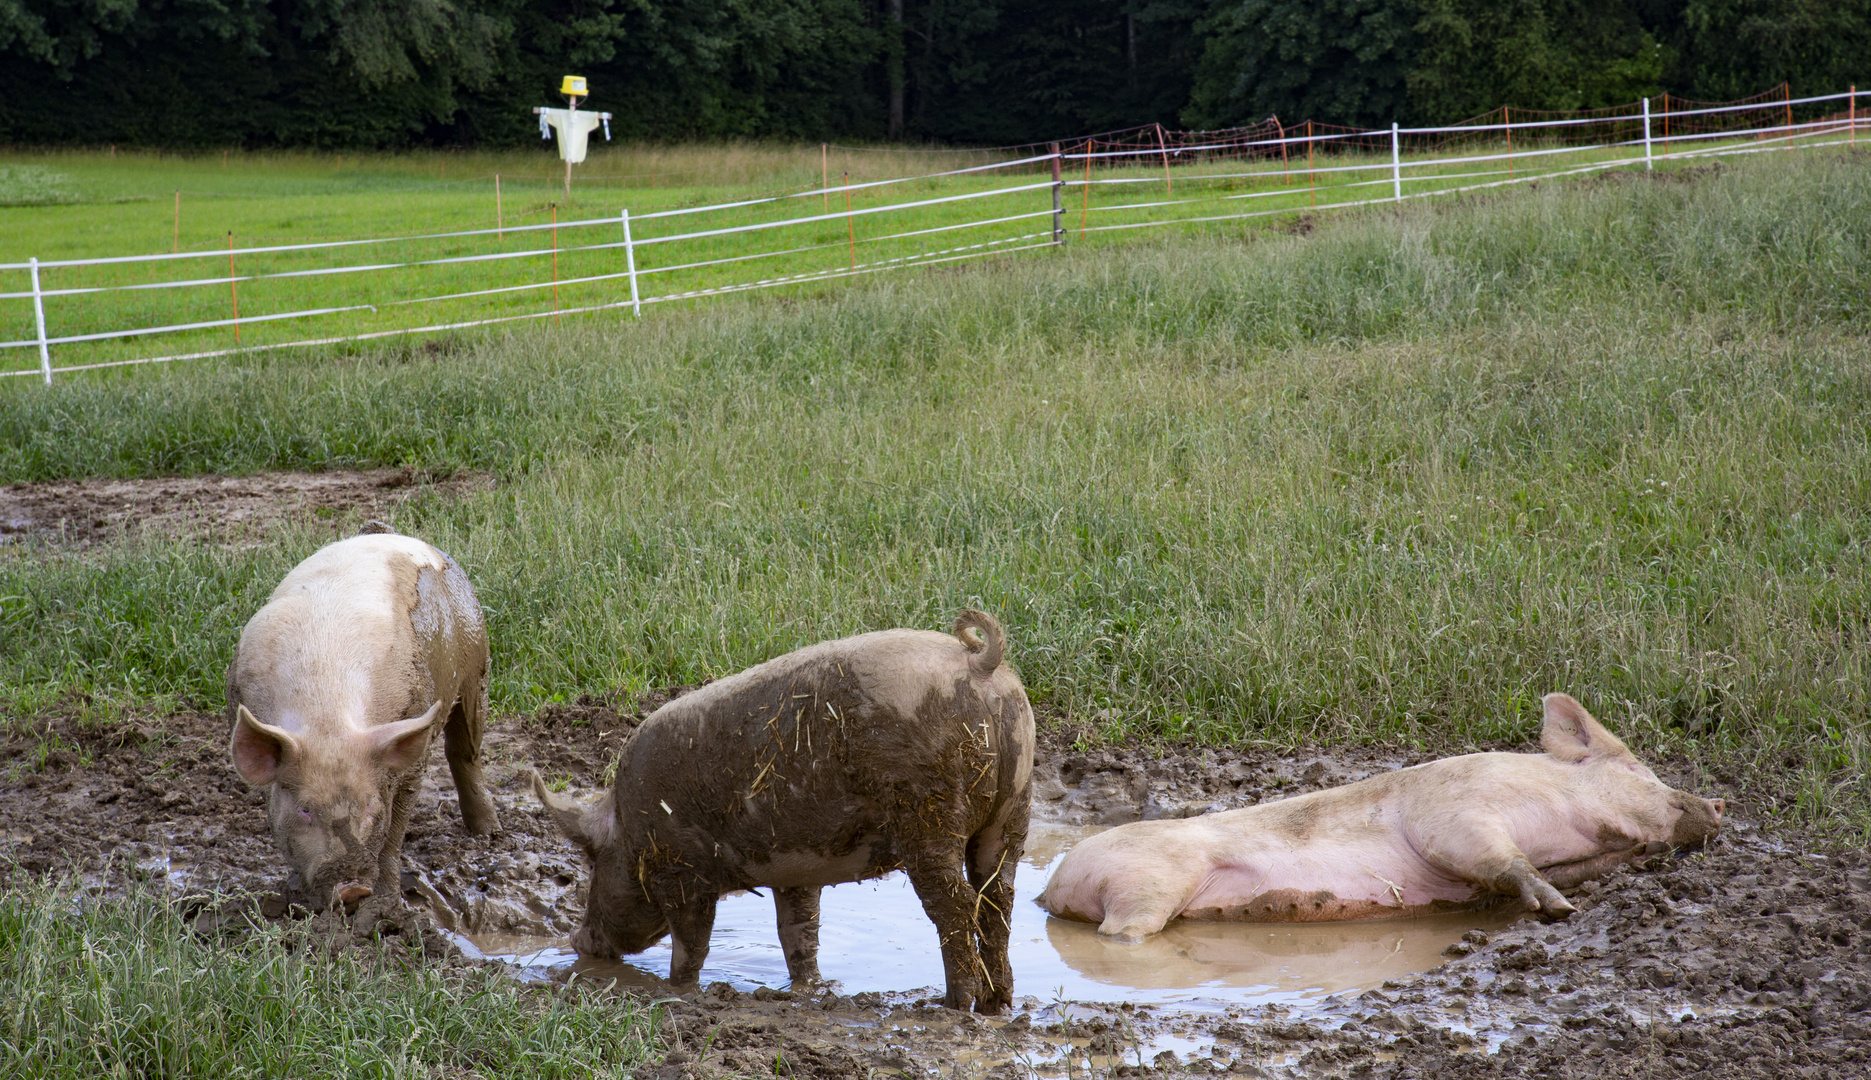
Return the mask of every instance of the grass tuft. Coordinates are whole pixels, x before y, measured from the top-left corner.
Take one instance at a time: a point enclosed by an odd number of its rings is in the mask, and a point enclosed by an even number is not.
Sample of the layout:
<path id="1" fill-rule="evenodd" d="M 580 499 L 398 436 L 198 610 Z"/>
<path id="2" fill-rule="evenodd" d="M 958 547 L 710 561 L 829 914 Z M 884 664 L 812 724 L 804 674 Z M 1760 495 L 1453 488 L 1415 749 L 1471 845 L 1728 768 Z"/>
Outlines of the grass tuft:
<path id="1" fill-rule="evenodd" d="M 123 897 L 99 898 L 69 883 L 32 882 L 0 891 L 0 1039 L 0 1074 L 23 1078 L 147 1076 L 202 1077 L 360 1076 L 384 1078 L 450 1076 L 553 1078 L 628 1076 L 652 1054 L 653 1014 L 627 998 L 525 988 L 491 969 L 455 969 L 425 963 L 394 944 L 377 953 L 348 948 L 326 951 L 300 933 L 269 926 L 234 938 L 205 937 L 193 930 L 182 902 L 172 894 L 136 890 Z"/>

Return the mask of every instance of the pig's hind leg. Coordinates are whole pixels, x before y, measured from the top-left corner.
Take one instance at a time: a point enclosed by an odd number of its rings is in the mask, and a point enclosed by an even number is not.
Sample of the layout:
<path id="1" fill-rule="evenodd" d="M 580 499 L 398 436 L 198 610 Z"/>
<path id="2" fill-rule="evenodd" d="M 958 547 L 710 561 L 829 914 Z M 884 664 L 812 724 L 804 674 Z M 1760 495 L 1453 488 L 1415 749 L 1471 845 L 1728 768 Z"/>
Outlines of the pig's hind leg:
<path id="1" fill-rule="evenodd" d="M 1127 944 L 1135 944 L 1161 931 L 1170 920 L 1180 914 L 1182 904 L 1176 902 L 1167 890 L 1133 888 L 1123 894 L 1105 897 L 1105 912 L 1097 931 L 1100 935 Z M 1189 890 L 1179 890 L 1186 894 Z"/>
<path id="2" fill-rule="evenodd" d="M 906 871 L 928 917 L 936 928 L 945 970 L 946 988 L 945 1007 L 966 1011 L 980 1002 L 984 1011 L 992 1005 L 978 993 L 981 971 L 974 912 L 976 896 L 963 870 L 964 860 L 960 845 L 932 844 L 933 850 L 926 850 L 904 860 Z"/>
<path id="3" fill-rule="evenodd" d="M 1015 899 L 1015 874 L 1024 850 L 1028 813 L 1023 806 L 1015 812 L 1005 826 L 974 837 L 969 846 L 967 868 L 970 885 L 975 894 L 975 912 L 983 977 L 987 984 L 984 996 L 976 1001 L 978 1010 L 995 1013 L 1012 1004 L 1012 975 L 1009 951 L 1012 912 Z"/>
<path id="4" fill-rule="evenodd" d="M 481 765 L 480 751 L 486 712 L 485 673 L 463 690 L 444 729 L 445 752 L 456 790 L 465 828 L 470 835 L 488 835 L 498 830 L 499 826 L 496 810 L 486 788 Z"/>
<path id="5" fill-rule="evenodd" d="M 773 889 L 778 925 L 778 932 L 791 980 L 796 987 L 805 987 L 822 982 L 817 960 L 819 942 L 821 889 L 818 885 Z"/>

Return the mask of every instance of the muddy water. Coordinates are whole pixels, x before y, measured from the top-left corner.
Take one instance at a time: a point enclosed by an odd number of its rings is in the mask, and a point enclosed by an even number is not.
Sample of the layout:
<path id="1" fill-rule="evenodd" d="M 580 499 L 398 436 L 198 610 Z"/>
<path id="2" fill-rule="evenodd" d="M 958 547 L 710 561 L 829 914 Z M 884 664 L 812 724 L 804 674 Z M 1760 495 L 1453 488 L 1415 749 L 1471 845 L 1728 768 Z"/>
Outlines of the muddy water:
<path id="1" fill-rule="evenodd" d="M 1496 911 L 1449 914 L 1404 920 L 1309 925 L 1178 923 L 1140 944 L 1126 946 L 1100 937 L 1091 925 L 1052 918 L 1036 902 L 1053 864 L 1072 845 L 1104 827 L 1036 824 L 1017 884 L 1011 955 L 1018 993 L 1048 999 L 1226 1006 L 1314 1000 L 1341 991 L 1371 988 L 1443 962 L 1442 950 L 1471 929 L 1495 930 L 1513 922 L 1513 914 Z M 822 974 L 847 993 L 939 990 L 944 980 L 933 929 L 905 875 L 897 873 L 880 880 L 834 886 L 823 893 L 820 963 Z M 788 985 L 770 897 L 739 893 L 721 900 L 702 983 L 721 981 L 742 990 Z M 651 989 L 668 976 L 669 942 L 618 962 L 579 961 L 560 937 L 473 933 L 458 938 L 479 954 L 541 973 L 566 968 Z"/>

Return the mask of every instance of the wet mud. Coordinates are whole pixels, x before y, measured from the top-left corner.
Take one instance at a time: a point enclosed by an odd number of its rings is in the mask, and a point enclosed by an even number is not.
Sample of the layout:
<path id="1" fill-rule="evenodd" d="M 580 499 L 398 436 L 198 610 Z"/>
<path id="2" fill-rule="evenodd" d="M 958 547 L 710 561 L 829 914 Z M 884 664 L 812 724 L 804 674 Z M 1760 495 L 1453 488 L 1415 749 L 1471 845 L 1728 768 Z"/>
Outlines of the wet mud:
<path id="1" fill-rule="evenodd" d="M 490 474 L 466 472 L 443 476 L 411 468 L 332 471 L 314 473 L 272 472 L 240 477 L 215 476 L 153 479 L 26 482 L 0 486 L 0 544 L 34 542 L 67 547 L 82 547 L 146 530 L 168 535 L 231 544 L 255 539 L 285 523 L 330 524 L 336 537 L 354 534 L 363 522 L 376 517 L 394 523 L 396 510 L 413 498 L 438 495 L 453 497 L 494 486 Z"/>
<path id="2" fill-rule="evenodd" d="M 1416 1077 L 1575 1076 L 1850 1077 L 1871 1075 L 1871 860 L 1858 848 L 1818 848 L 1734 801 L 1726 830 L 1703 850 L 1655 856 L 1579 891 L 1570 920 L 1543 925 L 1498 909 L 1399 922 L 1300 926 L 1178 924 L 1140 947 L 1111 946 L 1082 926 L 1048 919 L 1028 901 L 1059 854 L 1088 832 L 1143 817 L 1188 816 L 1341 784 L 1429 757 L 1402 750 L 1352 748 L 1296 753 L 1230 748 L 1072 748 L 1057 723 L 1042 724 L 1032 850 L 1017 879 L 1014 1010 L 988 1019 L 940 1009 L 941 971 L 932 928 L 906 899 L 901 877 L 827 890 L 821 961 L 831 986 L 792 989 L 776 947 L 770 897 L 724 899 L 703 990 L 667 1006 L 666 1058 L 644 1074 L 662 1080 L 724 1076 L 1171 1076 Z M 19 722 L 0 752 L 0 861 L 20 873 L 77 873 L 102 883 L 134 876 L 192 893 L 275 890 L 283 873 L 266 832 L 260 802 L 228 765 L 221 717 L 198 713 L 100 725 L 70 716 Z M 528 763 L 573 794 L 594 796 L 622 738 L 668 694 L 643 699 L 592 698 L 494 722 L 487 738 L 488 775 L 505 829 L 495 837 L 466 837 L 440 751 L 434 751 L 405 848 L 405 921 L 378 929 L 420 934 L 436 963 L 501 962 L 516 978 L 667 996 L 654 953 L 609 965 L 575 963 L 562 942 L 581 914 L 585 868 L 524 790 Z M 1733 776 L 1657 762 L 1665 781 L 1711 796 L 1737 797 Z M 266 915 L 292 917 L 277 900 L 266 900 Z M 205 905 L 202 920 L 227 918 L 225 909 Z"/>

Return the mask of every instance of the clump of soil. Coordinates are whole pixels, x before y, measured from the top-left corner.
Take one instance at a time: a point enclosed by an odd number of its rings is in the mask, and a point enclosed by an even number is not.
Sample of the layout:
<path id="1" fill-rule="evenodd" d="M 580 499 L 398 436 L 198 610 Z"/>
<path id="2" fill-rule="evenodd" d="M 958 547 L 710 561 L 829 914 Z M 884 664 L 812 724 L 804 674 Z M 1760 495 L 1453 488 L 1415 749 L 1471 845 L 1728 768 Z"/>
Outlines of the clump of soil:
<path id="1" fill-rule="evenodd" d="M 1871 860 L 1859 849 L 1814 852 L 1797 832 L 1765 826 L 1744 802 L 1731 802 L 1728 826 L 1704 851 L 1658 856 L 1584 888 L 1568 921 L 1471 932 L 1436 969 L 1360 992 L 1250 1007 L 1179 1007 L 1049 1000 L 1048 988 L 1017 986 L 1014 1014 L 988 1019 L 941 1010 L 924 989 L 885 994 L 713 986 L 666 1007 L 666 1060 L 644 1074 L 661 1079 L 758 1075 L 857 1077 L 873 1075 L 1064 1076 L 1063 1054 L 1105 1076 L 1441 1077 L 1659 1075 L 1848 1077 L 1871 1074 Z M 259 803 L 227 764 L 224 720 L 209 713 L 100 724 L 59 716 L 17 726 L 0 749 L 0 858 L 33 873 L 73 871 L 98 881 L 123 871 L 185 890 L 276 888 L 282 873 Z M 432 757 L 405 848 L 405 897 L 417 911 L 403 931 L 420 933 L 438 962 L 461 963 L 442 931 L 563 935 L 581 915 L 584 866 L 525 791 L 524 770 L 533 764 L 578 795 L 594 795 L 627 732 L 670 695 L 592 697 L 495 722 L 487 736 L 488 775 L 504 828 L 496 837 L 466 837 L 440 752 Z M 1035 818 L 1079 825 L 1198 814 L 1332 786 L 1428 758 L 1406 749 L 1075 748 L 1058 722 L 1049 723 L 1037 760 Z M 1667 780 L 1709 796 L 1734 797 L 1739 783 L 1688 763 L 1654 762 Z"/>
<path id="2" fill-rule="evenodd" d="M 407 467 L 399 469 L 341 470 L 314 473 L 272 472 L 240 477 L 213 476 L 131 480 L 84 480 L 16 483 L 0 488 L 0 544 L 28 540 L 65 546 L 90 545 L 148 529 L 169 535 L 224 543 L 250 541 L 285 523 L 328 522 L 337 535 L 353 535 L 366 519 L 379 518 L 393 523 L 397 509 L 415 497 L 436 494 L 453 497 L 494 486 L 492 476 L 481 472 L 460 472 L 445 476 Z"/>

